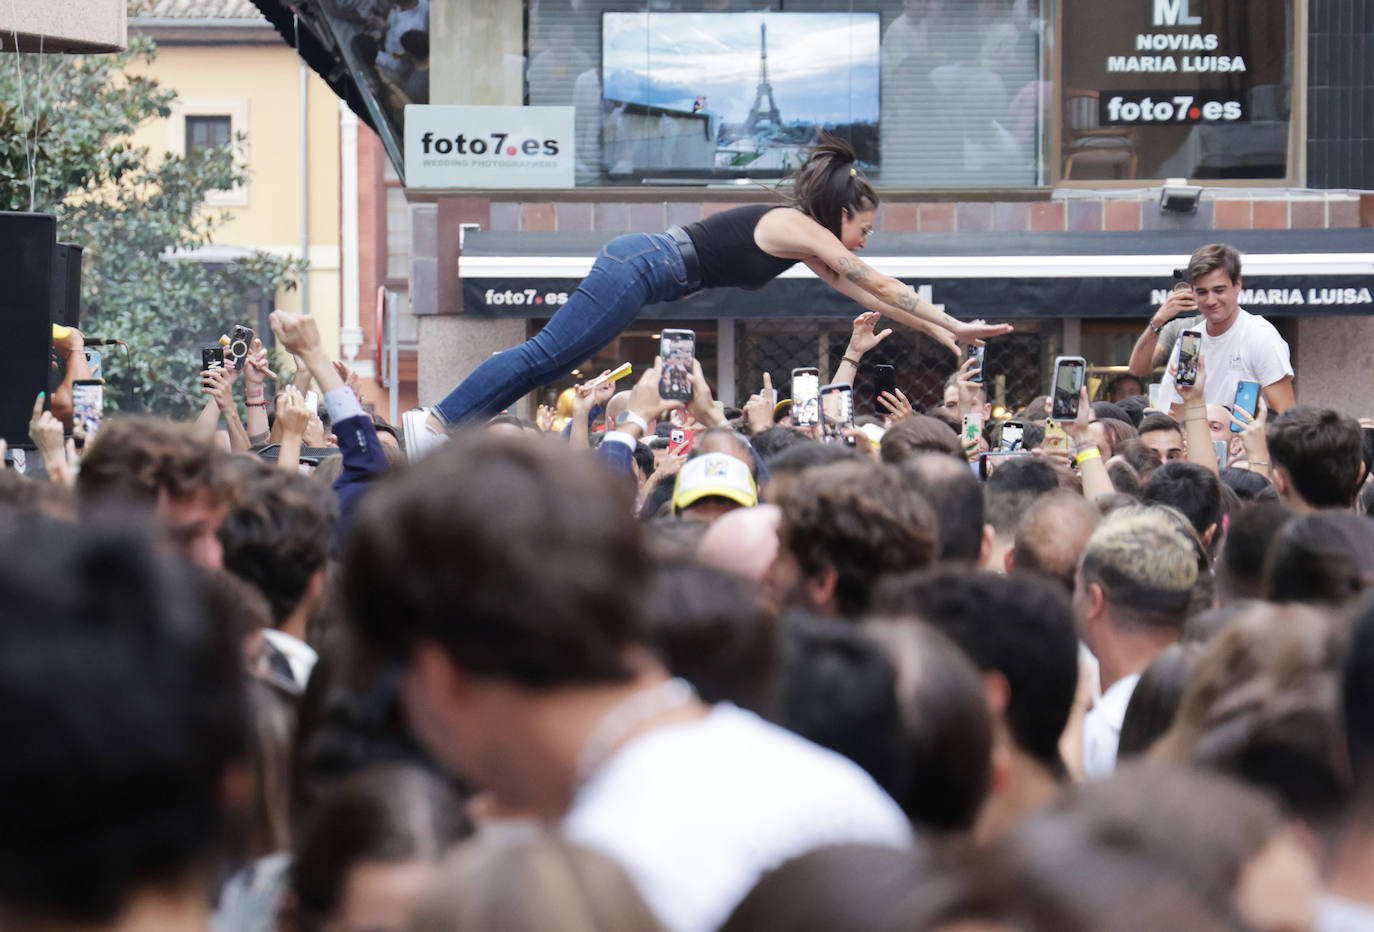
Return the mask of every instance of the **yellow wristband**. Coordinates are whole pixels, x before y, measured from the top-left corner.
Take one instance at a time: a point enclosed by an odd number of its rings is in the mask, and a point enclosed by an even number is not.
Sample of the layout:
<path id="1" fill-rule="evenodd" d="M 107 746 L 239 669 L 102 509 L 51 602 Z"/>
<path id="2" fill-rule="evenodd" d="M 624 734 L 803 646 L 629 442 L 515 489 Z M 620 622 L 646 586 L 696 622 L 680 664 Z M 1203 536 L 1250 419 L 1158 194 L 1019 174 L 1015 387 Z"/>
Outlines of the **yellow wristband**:
<path id="1" fill-rule="evenodd" d="M 1100 459 L 1101 455 L 1100 450 L 1095 447 L 1089 447 L 1079 452 L 1075 459 L 1075 465 L 1081 467 L 1084 462 L 1090 459 L 1096 458 Z"/>

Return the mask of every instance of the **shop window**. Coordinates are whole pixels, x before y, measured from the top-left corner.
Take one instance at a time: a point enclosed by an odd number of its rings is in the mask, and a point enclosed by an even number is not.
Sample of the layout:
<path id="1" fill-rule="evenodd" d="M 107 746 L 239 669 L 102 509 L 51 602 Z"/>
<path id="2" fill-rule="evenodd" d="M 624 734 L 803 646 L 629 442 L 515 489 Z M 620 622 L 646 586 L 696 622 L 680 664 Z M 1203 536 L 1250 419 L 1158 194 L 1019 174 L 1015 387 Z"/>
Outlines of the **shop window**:
<path id="1" fill-rule="evenodd" d="M 1175 177 L 1199 179 L 1282 179 L 1289 176 L 1294 34 L 1293 2 L 1255 3 L 1244 0 L 1061 0 L 1062 67 L 1059 89 L 1060 129 L 1056 175 L 1066 181 L 1165 179 Z"/>
<path id="2" fill-rule="evenodd" d="M 713 179 L 780 178 L 795 168 L 822 130 L 846 137 L 854 146 L 866 173 L 882 187 L 1035 185 L 1047 181 L 1044 134 L 1051 98 L 1043 77 L 1046 25 L 1037 0 L 883 0 L 860 7 L 823 2 L 775 3 L 764 9 L 731 0 L 723 4 L 653 2 L 648 8 L 551 0 L 528 0 L 527 103 L 575 107 L 578 185 L 708 182 Z"/>

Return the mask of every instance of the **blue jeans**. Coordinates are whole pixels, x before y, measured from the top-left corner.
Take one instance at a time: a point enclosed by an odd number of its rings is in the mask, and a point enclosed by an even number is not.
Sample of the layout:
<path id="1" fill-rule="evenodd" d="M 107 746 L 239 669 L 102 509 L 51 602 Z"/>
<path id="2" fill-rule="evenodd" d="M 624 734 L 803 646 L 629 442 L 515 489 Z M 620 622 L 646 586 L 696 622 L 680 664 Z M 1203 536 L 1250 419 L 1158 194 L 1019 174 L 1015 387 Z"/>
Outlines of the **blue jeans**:
<path id="1" fill-rule="evenodd" d="M 474 419 L 492 417 L 528 393 L 554 381 L 608 345 L 627 328 L 645 304 L 672 301 L 685 296 L 688 287 L 686 267 L 677 243 L 666 233 L 620 235 L 604 247 L 587 276 L 566 303 L 534 338 L 486 360 L 432 410 L 450 428 Z"/>

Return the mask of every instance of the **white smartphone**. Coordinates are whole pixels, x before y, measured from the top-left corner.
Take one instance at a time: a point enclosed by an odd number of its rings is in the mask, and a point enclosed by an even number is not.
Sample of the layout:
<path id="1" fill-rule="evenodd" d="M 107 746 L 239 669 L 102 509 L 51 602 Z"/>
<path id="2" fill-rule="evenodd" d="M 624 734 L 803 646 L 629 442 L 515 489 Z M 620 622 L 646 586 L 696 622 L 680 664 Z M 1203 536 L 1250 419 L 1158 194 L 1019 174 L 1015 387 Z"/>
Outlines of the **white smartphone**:
<path id="1" fill-rule="evenodd" d="M 791 410 L 792 424 L 796 427 L 814 427 L 819 421 L 819 370 L 813 367 L 792 369 L 791 391 L 793 404 Z"/>

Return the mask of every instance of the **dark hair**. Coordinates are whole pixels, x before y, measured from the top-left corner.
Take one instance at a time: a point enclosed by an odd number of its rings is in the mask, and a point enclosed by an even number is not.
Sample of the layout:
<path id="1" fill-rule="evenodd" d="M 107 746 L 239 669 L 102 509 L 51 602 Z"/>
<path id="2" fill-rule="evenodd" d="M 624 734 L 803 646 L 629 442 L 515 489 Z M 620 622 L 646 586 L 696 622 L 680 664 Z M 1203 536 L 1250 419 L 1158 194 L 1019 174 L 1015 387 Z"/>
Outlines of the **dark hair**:
<path id="1" fill-rule="evenodd" d="M 1293 513 L 1277 502 L 1264 502 L 1245 509 L 1232 520 L 1217 555 L 1216 570 L 1218 592 L 1224 602 L 1262 598 L 1266 584 L 1265 568 L 1268 551 L 1283 529 L 1294 517 Z"/>
<path id="2" fill-rule="evenodd" d="M 777 701 L 778 635 L 774 620 L 764 611 L 756 585 L 744 578 L 685 559 L 660 564 L 654 574 L 646 603 L 650 642 L 670 672 L 689 681 L 707 703 L 727 701 L 768 718 L 775 718 Z"/>
<path id="3" fill-rule="evenodd" d="M 645 479 L 652 475 L 656 469 L 653 451 L 646 443 L 640 442 L 635 445 L 633 452 L 634 459 Z"/>
<path id="4" fill-rule="evenodd" d="M 771 468 L 776 457 L 795 446 L 808 444 L 823 446 L 790 427 L 775 426 L 753 435 L 751 442 L 756 454 Z"/>
<path id="5" fill-rule="evenodd" d="M 1333 410 L 1298 404 L 1282 413 L 1267 426 L 1268 448 L 1274 468 L 1284 470 L 1290 478 L 1293 489 L 1313 508 L 1349 508 L 1353 506 L 1360 484 L 1363 459 L 1363 435 L 1357 420 Z"/>
<path id="6" fill-rule="evenodd" d="M 1085 546 L 1100 517 L 1099 511 L 1080 494 L 1056 489 L 1037 498 L 1025 512 L 1016 527 L 1013 550 L 1013 565 L 1017 570 L 1037 575 L 1060 584 L 1066 594 L 1073 594 L 1075 574 Z"/>
<path id="7" fill-rule="evenodd" d="M 992 772 L 992 726 L 981 675 L 967 655 L 935 627 L 912 618 L 869 620 L 861 631 L 884 648 L 896 672 L 897 699 L 901 723 L 901 770 L 892 794 L 912 822 L 919 827 L 948 832 L 965 832 L 973 829 L 990 784 Z"/>
<path id="8" fill-rule="evenodd" d="M 933 562 L 939 550 L 937 520 L 930 506 L 916 493 L 904 487 L 894 469 L 856 460 L 810 469 L 777 497 L 782 514 L 779 530 L 780 542 L 796 559 L 804 577 L 814 577 L 831 568 L 837 573 L 834 595 L 839 614 L 850 618 L 860 615 L 868 605 L 872 578 L 881 574 L 922 568 Z"/>
<path id="9" fill-rule="evenodd" d="M 225 626 L 211 623 L 200 572 L 167 558 L 135 520 L 74 525 L 34 517 L 12 520 L 0 532 L 0 603 L 5 607 L 0 632 L 0 740 L 7 749 L 0 772 L 0 906 L 15 927 L 36 927 L 50 922 L 98 925 L 114 919 L 131 895 L 148 885 L 177 882 L 207 868 L 223 829 L 222 782 L 227 768 L 246 752 L 242 651 Z"/>
<path id="10" fill-rule="evenodd" d="M 97 436 L 84 451 L 76 488 L 83 504 L 112 501 L 127 505 L 134 503 L 155 503 L 161 491 L 177 499 L 216 485 L 213 451 L 209 444 L 199 439 L 190 426 L 159 418 L 135 416 L 123 416 L 106 420 Z"/>
<path id="11" fill-rule="evenodd" d="M 825 932 L 884 929 L 895 904 L 928 870 L 927 858 L 887 846 L 847 844 L 822 847 L 788 861 L 763 876 L 720 928 L 720 932 L 757 932 L 771 929 L 780 932 Z"/>
<path id="12" fill-rule="evenodd" d="M 1215 473 L 1200 465 L 1188 462 L 1174 462 L 1164 464 L 1153 472 L 1142 487 L 1141 498 L 1147 504 L 1168 505 L 1183 513 L 1200 537 L 1219 521 L 1221 505 L 1220 483 Z"/>
<path id="13" fill-rule="evenodd" d="M 1098 420 L 1116 420 L 1122 422 L 1134 428 L 1134 425 L 1129 416 L 1118 404 L 1108 401 L 1098 401 L 1092 403 L 1091 407 Z"/>
<path id="14" fill-rule="evenodd" d="M 1374 471 L 1374 428 L 1361 425 L 1362 447 L 1362 457 L 1365 469 L 1364 474 L 1366 478 Z"/>
<path id="15" fill-rule="evenodd" d="M 1161 466 L 1163 461 L 1158 452 L 1147 445 L 1141 439 L 1135 438 L 1127 441 L 1118 448 L 1114 449 L 1114 456 L 1120 456 L 1123 461 L 1132 467 L 1142 484 L 1147 481 L 1152 472 Z"/>
<path id="16" fill-rule="evenodd" d="M 1179 706 L 1188 677 L 1201 655 L 1204 646 L 1198 642 L 1171 644 L 1158 654 L 1140 675 L 1125 712 L 1118 743 L 1117 760 L 1121 761 L 1128 757 L 1145 754 L 1154 743 L 1166 733 Z"/>
<path id="17" fill-rule="evenodd" d="M 879 202 L 876 192 L 855 166 L 857 156 L 850 144 L 830 134 L 823 134 L 819 143 L 813 147 L 806 161 L 793 175 L 791 203 L 839 238 L 841 234 L 843 218 L 846 212 L 851 216 L 863 211 L 876 209 Z"/>
<path id="18" fill-rule="evenodd" d="M 457 796 L 438 778 L 417 767 L 391 764 L 373 767 L 345 779 L 327 795 L 304 830 L 291 869 L 291 884 L 296 903 L 295 926 L 303 932 L 323 930 L 342 904 L 350 869 L 365 861 L 401 862 L 415 858 L 439 859 L 448 848 L 473 832 Z"/>
<path id="19" fill-rule="evenodd" d="M 342 577 L 345 605 L 355 628 L 371 644 L 392 655 L 405 655 L 419 638 L 439 642 L 460 667 L 473 674 L 501 677 L 531 688 L 625 680 L 634 675 L 625 658 L 626 649 L 644 642 L 642 597 L 650 566 L 627 489 L 593 459 L 540 440 L 473 431 L 455 438 L 398 477 L 375 488 L 363 502 L 345 549 Z"/>
<path id="20" fill-rule="evenodd" d="M 1140 391 L 1125 397 L 1133 397 L 1143 394 L 1145 388 L 1144 379 L 1131 373 L 1123 373 L 1115 378 L 1107 385 L 1106 394 L 1108 399 L 1112 398 L 1123 384 L 1129 381 L 1134 382 Z M 1134 419 L 1123 409 L 1119 409 L 1134 426 Z M 1119 406 L 1119 401 L 1113 403 Z"/>
<path id="21" fill-rule="evenodd" d="M 1277 494 L 1269 478 L 1253 470 L 1234 467 L 1226 467 L 1220 471 L 1219 477 L 1222 483 L 1234 491 L 1242 503 L 1277 502 Z"/>
<path id="22" fill-rule="evenodd" d="M 1028 492 L 1036 496 L 1059 488 L 1059 477 L 1053 466 L 1044 457 L 1032 456 L 1008 457 L 986 481 L 986 488 L 989 494 L 996 492 Z"/>
<path id="23" fill-rule="evenodd" d="M 1224 269 L 1233 284 L 1239 281 L 1241 274 L 1241 262 L 1240 255 L 1233 247 L 1223 244 L 1210 244 L 1198 248 L 1191 256 L 1186 271 L 1188 282 L 1193 285 L 1200 278 L 1219 268 Z"/>
<path id="24" fill-rule="evenodd" d="M 1132 425 L 1138 428 L 1144 416 L 1144 412 L 1150 405 L 1147 397 L 1143 395 L 1136 395 L 1120 400 L 1117 404 L 1127 415 Z"/>
<path id="25" fill-rule="evenodd" d="M 1145 415 L 1142 419 L 1137 428 L 1138 435 L 1143 435 L 1150 432 L 1167 430 L 1182 433 L 1182 428 L 1178 421 L 1167 414 L 1155 412 Z"/>
<path id="26" fill-rule="evenodd" d="M 1338 693 L 1343 643 L 1340 628 L 1325 614 L 1307 606 L 1255 603 L 1208 643 L 1186 685 L 1174 723 L 1157 748 L 1161 758 L 1218 770 L 1275 794 L 1291 814 L 1317 824 L 1341 811 L 1349 787 L 1344 765 Z"/>
<path id="27" fill-rule="evenodd" d="M 900 723 L 894 670 L 881 648 L 850 623 L 816 617 L 795 608 L 784 615 L 781 627 L 781 724 L 810 741 L 841 754 L 860 766 L 889 794 L 895 794 L 901 775 L 901 759 L 898 746 Z"/>
<path id="28" fill-rule="evenodd" d="M 664 514 L 644 520 L 646 544 L 650 555 L 656 563 L 693 559 L 706 532 L 710 526 L 709 522 L 689 519 L 673 514 Z"/>
<path id="29" fill-rule="evenodd" d="M 900 468 L 901 477 L 934 508 L 937 520 L 940 545 L 939 559 L 943 561 L 957 561 L 976 564 L 982 551 L 984 516 L 984 499 L 981 485 L 963 461 L 937 454 L 922 454 L 905 461 Z"/>
<path id="30" fill-rule="evenodd" d="M 270 475 L 251 481 L 238 490 L 219 530 L 225 568 L 257 587 L 270 601 L 274 623 L 280 625 L 299 606 L 313 575 L 324 567 L 331 551 L 338 512 L 337 498 L 331 490 L 303 476 L 274 471 Z"/>
<path id="31" fill-rule="evenodd" d="M 1335 607 L 1357 597 L 1374 583 L 1374 518 L 1352 512 L 1316 512 L 1296 518 L 1284 526 L 1268 550 L 1264 573 L 1266 579 L 1265 598 L 1276 603 L 1301 602 Z"/>
<path id="32" fill-rule="evenodd" d="M 899 463 L 919 453 L 943 453 L 963 459 L 964 455 L 960 446 L 958 432 L 931 415 L 914 415 L 900 421 L 886 431 L 880 445 L 880 453 L 882 461 L 889 464 Z"/>
<path id="33" fill-rule="evenodd" d="M 1142 487 L 1139 476 L 1135 469 L 1123 460 L 1118 460 L 1109 463 L 1107 469 L 1109 478 L 1116 494 L 1125 496 L 1129 501 L 1138 501 L 1140 492 Z M 1101 505 L 1101 499 L 1108 496 L 1099 496 L 1098 504 Z"/>
<path id="34" fill-rule="evenodd" d="M 874 611 L 886 615 L 914 615 L 933 625 L 963 649 L 981 671 L 996 671 L 1006 678 L 1010 693 L 1005 716 L 1013 740 L 1025 752 L 1054 770 L 1060 767 L 1058 741 L 1068 719 L 1078 679 L 1078 639 L 1068 599 L 1050 583 L 1020 574 L 1005 576 L 989 572 L 940 567 L 927 572 L 906 574 L 879 582 L 874 595 Z"/>
<path id="35" fill-rule="evenodd" d="M 660 477 L 644 496 L 640 509 L 639 516 L 642 521 L 649 522 L 660 516 L 660 511 L 665 511 L 665 507 L 671 502 L 675 488 L 676 475 L 665 475 Z M 675 517 L 668 508 L 665 517 Z"/>
<path id="36" fill-rule="evenodd" d="M 1367 805 L 1374 794 L 1374 737 L 1374 597 L 1366 597 L 1353 616 L 1342 680 L 1342 701 L 1349 760 L 1360 802 Z"/>

